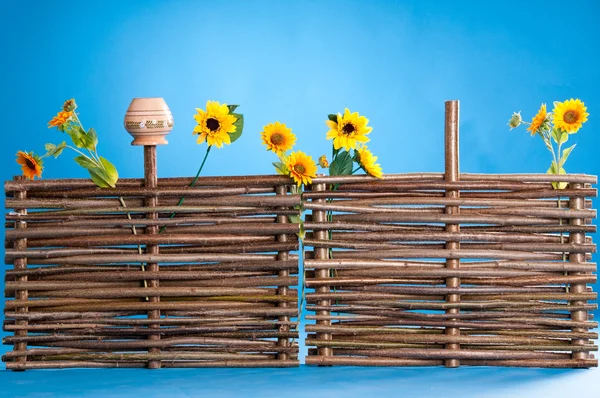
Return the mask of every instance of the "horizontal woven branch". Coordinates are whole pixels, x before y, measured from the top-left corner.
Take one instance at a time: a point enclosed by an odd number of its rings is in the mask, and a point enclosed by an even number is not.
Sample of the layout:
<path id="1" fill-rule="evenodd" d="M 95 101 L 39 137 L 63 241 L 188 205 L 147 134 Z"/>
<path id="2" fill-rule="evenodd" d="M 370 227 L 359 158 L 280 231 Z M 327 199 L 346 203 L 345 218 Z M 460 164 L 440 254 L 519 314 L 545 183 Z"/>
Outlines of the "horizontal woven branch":
<path id="1" fill-rule="evenodd" d="M 589 261 L 596 248 L 588 234 L 597 231 L 591 221 L 597 216 L 589 198 L 596 196 L 596 177 L 583 175 L 552 176 L 544 175 L 488 175 L 460 174 L 457 182 L 446 182 L 444 174 L 427 173 L 385 176 L 383 180 L 355 176 L 321 177 L 314 180 L 312 191 L 304 193 L 305 207 L 311 211 L 304 226 L 308 232 L 304 244 L 311 249 L 305 254 L 307 319 L 315 323 L 306 326 L 309 355 L 305 362 L 310 365 L 406 366 L 466 365 L 542 367 L 589 367 L 598 365 L 591 352 L 599 348 L 590 342 L 598 336 L 590 330 L 598 327 L 588 312 L 597 308 L 597 294 L 586 285 L 596 283 L 596 264 Z M 568 189 L 557 191 L 549 183 L 558 180 L 570 182 Z"/>
<path id="2" fill-rule="evenodd" d="M 157 188 L 146 188 L 140 179 L 121 179 L 115 189 L 98 189 L 88 180 L 6 181 L 6 262 L 16 266 L 6 272 L 4 330 L 9 334 L 3 341 L 14 348 L 3 356 L 7 368 L 16 370 L 79 367 L 283 367 L 298 366 L 298 324 L 294 320 L 298 315 L 298 257 L 289 253 L 298 249 L 299 224 L 289 223 L 288 215 L 298 215 L 302 196 L 291 193 L 291 180 L 278 176 L 256 176 L 242 178 L 214 177 L 200 178 L 192 189 L 189 178 L 159 179 Z M 164 233 L 156 233 L 159 227 L 165 227 Z M 183 195 L 186 203 L 177 206 Z"/>

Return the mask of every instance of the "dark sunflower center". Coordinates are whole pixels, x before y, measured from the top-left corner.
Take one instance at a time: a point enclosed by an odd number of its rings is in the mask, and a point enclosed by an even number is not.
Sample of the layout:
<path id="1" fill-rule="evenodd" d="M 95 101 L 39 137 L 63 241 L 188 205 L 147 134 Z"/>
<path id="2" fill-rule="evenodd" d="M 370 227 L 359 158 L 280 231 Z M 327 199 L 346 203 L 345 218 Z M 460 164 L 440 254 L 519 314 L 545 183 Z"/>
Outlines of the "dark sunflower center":
<path id="1" fill-rule="evenodd" d="M 354 132 L 355 130 L 354 124 L 348 123 L 343 126 L 342 131 L 346 134 L 350 134 Z"/>
<path id="2" fill-rule="evenodd" d="M 304 174 L 306 171 L 306 169 L 304 165 L 302 164 L 296 164 L 294 167 L 294 171 L 295 171 L 299 174 Z"/>
<path id="3" fill-rule="evenodd" d="M 28 168 L 33 169 L 35 169 L 35 164 L 32 160 L 28 159 L 26 159 L 25 162 Z"/>
<path id="4" fill-rule="evenodd" d="M 218 120 L 213 118 L 210 118 L 206 120 L 206 127 L 212 131 L 214 132 L 218 130 L 220 126 L 220 124 Z"/>
<path id="5" fill-rule="evenodd" d="M 564 115 L 564 121 L 569 124 L 574 123 L 578 120 L 578 115 L 576 111 L 570 110 L 571 111 L 567 111 Z"/>
<path id="6" fill-rule="evenodd" d="M 274 133 L 271 137 L 271 143 L 275 145 L 280 145 L 284 143 L 284 138 L 282 134 L 280 133 Z"/>

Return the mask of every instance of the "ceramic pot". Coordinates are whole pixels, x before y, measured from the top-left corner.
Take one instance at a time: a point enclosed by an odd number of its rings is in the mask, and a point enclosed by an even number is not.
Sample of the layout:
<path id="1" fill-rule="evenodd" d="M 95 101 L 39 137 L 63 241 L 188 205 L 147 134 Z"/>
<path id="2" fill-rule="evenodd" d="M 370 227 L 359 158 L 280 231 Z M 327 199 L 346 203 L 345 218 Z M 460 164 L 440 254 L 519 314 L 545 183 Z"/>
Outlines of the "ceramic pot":
<path id="1" fill-rule="evenodd" d="M 168 143 L 165 137 L 172 129 L 174 125 L 173 117 L 166 103 L 163 98 L 134 98 L 129 106 L 125 116 L 124 123 L 125 128 L 133 137 L 132 145 L 141 145 L 145 146 L 152 145 L 164 145 Z"/>

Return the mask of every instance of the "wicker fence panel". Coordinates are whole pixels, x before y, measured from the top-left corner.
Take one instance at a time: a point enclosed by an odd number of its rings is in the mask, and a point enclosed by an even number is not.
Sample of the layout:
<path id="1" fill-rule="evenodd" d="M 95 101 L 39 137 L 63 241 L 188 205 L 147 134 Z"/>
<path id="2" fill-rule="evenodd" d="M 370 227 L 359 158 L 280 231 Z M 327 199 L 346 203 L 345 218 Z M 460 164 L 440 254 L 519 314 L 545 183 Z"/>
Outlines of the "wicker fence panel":
<path id="1" fill-rule="evenodd" d="M 76 367 L 286 367 L 298 365 L 297 318 L 298 258 L 289 252 L 297 250 L 299 225 L 288 223 L 288 215 L 297 214 L 301 196 L 289 194 L 290 179 L 277 176 L 200 178 L 193 188 L 189 188 L 190 178 L 157 179 L 153 180 L 121 179 L 116 189 L 97 189 L 90 180 L 56 180 L 24 181 L 19 178 L 6 182 L 6 263 L 14 266 L 6 272 L 6 301 L 4 329 L 12 334 L 3 341 L 15 348 L 3 357 L 9 370 Z M 183 195 L 186 201 L 177 206 Z"/>
<path id="2" fill-rule="evenodd" d="M 596 177 L 584 175 L 564 176 L 570 186 L 559 191 L 552 188 L 549 175 L 486 175 L 456 174 L 453 183 L 447 174 L 386 175 L 384 181 L 361 177 L 322 177 L 315 180 L 311 192 L 305 192 L 305 208 L 313 212 L 305 226 L 309 232 L 305 245 L 315 249 L 306 253 L 307 319 L 315 322 L 306 326 L 309 353 L 306 364 L 317 365 L 417 366 L 444 365 L 448 367 L 471 365 L 551 367 L 597 367 L 597 361 L 590 352 L 598 350 L 592 340 L 598 337 L 591 329 L 598 327 L 588 311 L 596 309 L 596 294 L 586 285 L 596 283 L 596 264 L 589 261 L 596 248 L 587 234 L 597 231 L 591 220 L 597 215 L 588 198 L 596 196 Z"/>

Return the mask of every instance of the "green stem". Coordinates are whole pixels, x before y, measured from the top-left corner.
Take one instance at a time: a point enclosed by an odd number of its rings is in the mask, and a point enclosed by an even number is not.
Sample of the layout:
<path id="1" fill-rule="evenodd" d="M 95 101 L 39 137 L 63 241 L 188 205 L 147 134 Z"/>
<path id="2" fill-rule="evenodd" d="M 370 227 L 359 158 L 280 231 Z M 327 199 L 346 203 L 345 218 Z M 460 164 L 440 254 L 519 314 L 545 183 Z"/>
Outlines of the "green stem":
<path id="1" fill-rule="evenodd" d="M 66 145 L 66 147 L 72 150 L 73 150 L 91 161 L 98 166 L 101 167 L 101 166 L 96 159 L 87 155 L 75 148 L 69 145 Z"/>
<path id="2" fill-rule="evenodd" d="M 559 139 L 558 148 L 558 161 L 560 161 L 561 157 L 561 150 L 562 144 L 561 139 Z M 557 162 L 557 169 L 558 167 L 557 173 L 560 174 L 560 170 L 562 166 Z"/>
<path id="3" fill-rule="evenodd" d="M 121 196 L 119 196 L 119 200 L 123 208 L 127 208 L 126 204 L 124 200 Z M 134 223 L 133 225 L 132 223 L 132 231 L 134 235 L 137 235 L 137 230 Z M 142 249 L 140 244 L 137 245 L 138 253 L 139 255 L 143 254 Z M 144 273 L 146 270 L 145 263 L 141 263 L 141 269 Z M 126 212 L 127 218 L 130 220 L 132 220 L 131 214 L 128 212 Z M 147 280 L 143 280 L 143 284 L 146 289 L 148 286 Z M 146 297 L 146 301 L 150 301 L 148 297 Z"/>
<path id="4" fill-rule="evenodd" d="M 194 179 L 189 186 L 192 187 L 194 186 L 198 179 L 204 166 L 208 156 L 213 145 L 209 145 L 205 154 L 204 158 L 198 171 Z M 184 203 L 185 197 L 182 197 L 179 201 L 177 205 L 177 206 L 181 206 Z M 169 217 L 170 219 L 174 218 L 176 212 L 172 212 L 170 216 Z M 166 226 L 163 226 L 159 231 L 159 233 L 162 233 L 166 228 Z"/>
<path id="5" fill-rule="evenodd" d="M 100 159 L 98 155 L 95 146 L 93 151 L 87 148 L 86 149 L 89 153 L 93 159 L 95 159 L 99 167 L 105 170 L 106 170 Z M 77 109 L 73 110 L 73 114 L 77 122 L 80 126 L 84 132 L 86 131 L 76 112 L 76 110 Z"/>

